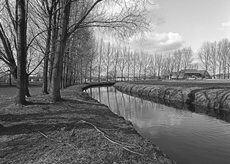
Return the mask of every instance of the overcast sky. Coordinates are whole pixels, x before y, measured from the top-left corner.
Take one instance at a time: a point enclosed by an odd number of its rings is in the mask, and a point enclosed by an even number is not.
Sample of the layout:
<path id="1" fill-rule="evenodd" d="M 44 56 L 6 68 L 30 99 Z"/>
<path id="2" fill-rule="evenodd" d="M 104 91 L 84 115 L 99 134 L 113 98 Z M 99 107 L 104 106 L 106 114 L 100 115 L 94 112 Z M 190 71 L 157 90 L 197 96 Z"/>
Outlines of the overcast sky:
<path id="1" fill-rule="evenodd" d="M 155 25 L 154 32 L 148 33 L 145 34 L 144 41 L 141 41 L 137 39 L 130 39 L 131 46 L 141 50 L 147 50 L 154 53 L 155 52 L 165 53 L 166 52 L 172 51 L 184 46 L 192 46 L 193 51 L 197 51 L 204 41 L 219 41 L 227 37 L 230 41 L 230 0 L 154 0 L 156 5 L 153 6 L 149 5 L 147 9 L 151 11 L 148 16 L 152 21 Z"/>

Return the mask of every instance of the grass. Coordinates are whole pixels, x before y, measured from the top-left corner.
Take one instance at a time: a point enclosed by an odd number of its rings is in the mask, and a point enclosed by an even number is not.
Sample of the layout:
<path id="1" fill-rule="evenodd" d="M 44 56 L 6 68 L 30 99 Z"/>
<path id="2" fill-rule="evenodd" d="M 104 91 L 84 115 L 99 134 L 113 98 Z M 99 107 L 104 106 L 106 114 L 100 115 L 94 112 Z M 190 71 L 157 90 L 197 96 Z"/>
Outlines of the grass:
<path id="1" fill-rule="evenodd" d="M 7 97 L 11 97 L 15 96 L 16 92 L 17 94 L 17 90 L 16 86 L 0 86 L 0 95 L 3 96 Z M 30 85 L 29 88 L 31 95 L 33 96 L 41 93 L 41 86 L 39 85 Z"/>
<path id="2" fill-rule="evenodd" d="M 13 98 L 17 92 L 16 87 L 0 86 L 0 164 L 10 163 L 25 164 L 30 164 L 34 163 L 39 164 L 58 163 L 62 164 L 69 163 L 88 164 L 86 163 L 97 164 L 139 163 L 148 164 L 172 163 L 162 151 L 157 146 L 142 138 L 134 129 L 130 122 L 125 121 L 124 119 L 114 114 L 104 105 L 91 98 L 85 93 L 81 92 L 82 86 L 73 86 L 62 91 L 63 102 L 51 103 L 48 96 L 41 94 L 41 86 L 32 85 L 29 87 L 32 97 L 27 98 L 27 101 L 32 102 L 27 106 L 19 106 L 13 104 Z M 213 81 L 209 80 L 197 81 L 137 81 L 129 83 L 152 85 L 165 85 L 190 87 L 197 86 L 209 88 L 212 87 L 230 88 L 229 81 L 219 80 Z M 92 124 L 92 125 L 83 122 L 82 120 Z"/>
<path id="3" fill-rule="evenodd" d="M 34 163 L 39 164 L 58 163 L 62 164 L 69 163 L 88 164 L 86 163 L 98 164 L 137 163 L 155 164 L 166 163 L 172 163 L 159 148 L 141 137 L 134 129 L 130 122 L 125 121 L 124 119 L 112 113 L 107 106 L 101 104 L 87 95 L 87 93 L 83 93 L 80 86 L 73 86 L 62 91 L 63 101 L 56 103 L 51 103 L 47 95 L 38 94 L 26 99 L 32 103 L 27 106 L 20 106 L 12 104 L 0 109 L 0 124 L 4 126 L 0 126 L 0 164 L 10 163 L 25 164 L 30 164 Z M 34 92 L 40 93 L 39 88 L 34 87 L 31 92 L 34 88 Z"/>
<path id="4" fill-rule="evenodd" d="M 223 80 L 162 80 L 164 81 L 159 80 L 155 80 L 139 81 L 132 81 L 128 83 L 137 84 L 154 85 L 161 85 L 172 86 L 189 87 L 196 87 L 213 88 L 230 88 L 230 80 L 225 80 L 221 79 Z"/>
<path id="5" fill-rule="evenodd" d="M 12 103 L 14 101 L 14 97 L 15 97 L 18 91 L 16 87 L 16 86 L 0 85 L 0 109 L 5 107 Z M 30 85 L 29 88 L 29 90 L 31 94 L 31 96 L 35 96 L 36 95 L 41 94 L 41 85 Z"/>

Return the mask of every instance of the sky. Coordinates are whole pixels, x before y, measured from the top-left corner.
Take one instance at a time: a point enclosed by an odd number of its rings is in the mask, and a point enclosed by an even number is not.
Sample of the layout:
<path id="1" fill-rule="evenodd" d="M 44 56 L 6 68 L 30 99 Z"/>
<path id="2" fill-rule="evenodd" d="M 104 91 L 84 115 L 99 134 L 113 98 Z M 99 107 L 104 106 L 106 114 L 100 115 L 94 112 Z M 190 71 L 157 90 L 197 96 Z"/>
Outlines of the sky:
<path id="1" fill-rule="evenodd" d="M 165 53 L 172 52 L 182 47 L 190 47 L 191 45 L 192 50 L 196 53 L 198 49 L 199 49 L 203 42 L 208 41 L 212 42 L 215 41 L 219 41 L 227 37 L 230 41 L 230 0 L 153 0 L 155 1 L 150 0 L 156 4 L 154 5 L 148 5 L 147 8 L 149 12 L 148 17 L 154 25 L 153 32 L 148 32 L 145 34 L 143 39 L 131 38 L 130 41 L 131 47 L 141 50 L 152 52 Z"/>

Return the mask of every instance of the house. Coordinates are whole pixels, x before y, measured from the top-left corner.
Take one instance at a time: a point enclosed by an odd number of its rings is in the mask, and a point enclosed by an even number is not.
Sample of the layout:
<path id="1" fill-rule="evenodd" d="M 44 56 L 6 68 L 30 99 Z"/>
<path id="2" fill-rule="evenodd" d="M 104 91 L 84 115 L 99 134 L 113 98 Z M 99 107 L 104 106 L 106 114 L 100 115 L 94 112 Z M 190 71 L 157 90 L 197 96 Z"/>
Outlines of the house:
<path id="1" fill-rule="evenodd" d="M 174 72 L 172 72 L 171 75 L 171 79 L 185 79 L 192 78 L 199 79 L 197 78 L 204 79 L 202 78 L 210 79 L 211 77 L 209 73 L 205 70 L 189 69 L 185 69 L 187 70 L 182 70 L 178 72 L 180 73 Z"/>
<path id="2" fill-rule="evenodd" d="M 191 69 L 185 69 L 187 70 L 182 70 L 181 69 L 180 74 L 183 74 L 184 79 L 190 78 L 192 77 L 197 79 L 198 78 L 204 79 L 202 78 L 210 79 L 211 77 L 207 70 L 203 70 Z"/>

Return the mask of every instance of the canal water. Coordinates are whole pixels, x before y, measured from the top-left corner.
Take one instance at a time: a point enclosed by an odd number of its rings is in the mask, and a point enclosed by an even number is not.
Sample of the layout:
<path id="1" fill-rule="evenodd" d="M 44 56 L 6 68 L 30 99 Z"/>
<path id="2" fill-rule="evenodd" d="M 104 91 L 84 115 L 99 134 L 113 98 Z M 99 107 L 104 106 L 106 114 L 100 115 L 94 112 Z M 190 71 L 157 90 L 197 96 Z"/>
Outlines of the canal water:
<path id="1" fill-rule="evenodd" d="M 160 147 L 160 149 L 168 155 L 170 159 L 174 160 L 179 164 L 230 164 L 230 123 L 228 122 L 230 116 L 226 114 L 218 117 L 218 112 L 215 116 L 209 116 L 203 113 L 196 113 L 188 109 L 177 109 L 161 103 L 158 103 L 140 98 L 134 97 L 120 92 L 111 87 L 99 87 L 97 88 L 93 88 L 86 90 L 93 98 L 108 106 L 112 112 L 123 117 L 127 120 L 131 121 L 134 127 L 138 132 L 142 136 L 150 141 Z M 216 119 L 218 118 L 224 119 L 225 120 Z"/>

